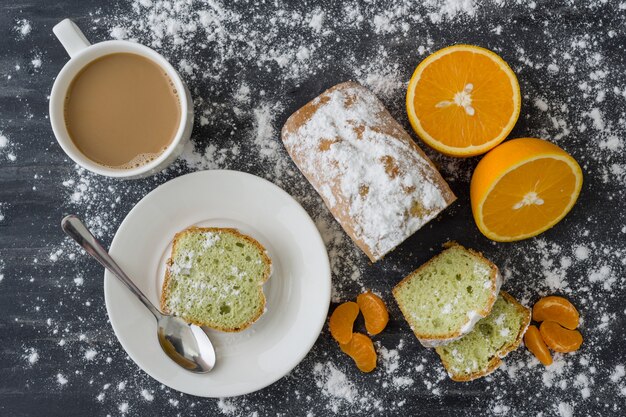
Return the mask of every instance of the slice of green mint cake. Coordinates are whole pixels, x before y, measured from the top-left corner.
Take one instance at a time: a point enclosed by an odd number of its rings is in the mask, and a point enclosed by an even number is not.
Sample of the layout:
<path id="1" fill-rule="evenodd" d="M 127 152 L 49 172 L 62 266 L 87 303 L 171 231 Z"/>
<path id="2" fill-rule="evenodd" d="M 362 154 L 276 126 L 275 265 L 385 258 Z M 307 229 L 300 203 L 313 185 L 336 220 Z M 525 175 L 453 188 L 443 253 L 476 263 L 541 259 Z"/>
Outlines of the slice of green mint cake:
<path id="1" fill-rule="evenodd" d="M 449 247 L 413 272 L 394 287 L 393 294 L 405 318 L 419 341 L 426 347 L 443 345 L 457 339 L 470 332 L 478 320 L 489 314 L 498 295 L 502 280 L 497 266 L 485 258 L 479 253 L 453 243 Z"/>
<path id="2" fill-rule="evenodd" d="M 241 331 L 257 320 L 264 312 L 266 302 L 262 287 L 271 274 L 271 261 L 262 245 L 254 239 L 234 229 L 226 228 L 207 228 L 191 227 L 175 235 L 161 295 L 161 307 L 164 312 L 176 315 L 192 323 L 227 332 Z"/>
<path id="3" fill-rule="evenodd" d="M 459 339 L 444 346 L 437 347 L 436 351 L 439 355 L 450 377 L 456 381 L 468 381 L 488 375 L 502 364 L 502 358 L 518 347 L 530 322 L 531 314 L 530 310 L 522 305 L 508 293 L 501 291 L 490 315 L 477 323 L 473 331 Z"/>

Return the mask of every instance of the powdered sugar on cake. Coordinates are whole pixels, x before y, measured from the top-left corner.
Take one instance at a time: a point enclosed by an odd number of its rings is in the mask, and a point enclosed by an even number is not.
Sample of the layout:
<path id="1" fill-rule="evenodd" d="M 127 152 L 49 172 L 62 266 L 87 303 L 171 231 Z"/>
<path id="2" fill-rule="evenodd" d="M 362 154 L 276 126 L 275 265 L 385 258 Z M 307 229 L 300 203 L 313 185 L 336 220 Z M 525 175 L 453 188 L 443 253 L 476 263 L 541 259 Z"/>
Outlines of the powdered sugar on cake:
<path id="1" fill-rule="evenodd" d="M 348 228 L 353 228 L 355 237 L 367 246 L 374 259 L 382 257 L 443 210 L 451 200 L 442 186 L 435 179 L 438 175 L 428 160 L 406 140 L 399 140 L 404 131 L 389 115 L 383 105 L 371 92 L 357 84 L 349 83 L 335 87 L 313 101 L 316 110 L 313 115 L 294 131 L 284 130 L 283 141 L 295 160 L 301 163 L 300 167 L 330 208 L 339 211 L 339 219 L 348 219 L 352 220 Z"/>
<path id="2" fill-rule="evenodd" d="M 211 232 L 205 232 L 204 234 L 205 240 L 202 244 L 203 248 L 207 249 L 215 245 L 220 239 L 220 238 L 219 234 Z"/>
<path id="3" fill-rule="evenodd" d="M 442 346 L 459 339 L 468 333 L 473 330 L 474 326 L 482 319 L 488 315 L 486 315 L 474 310 L 467 311 L 467 321 L 460 329 L 459 336 L 447 339 L 437 339 L 417 338 L 424 347 L 431 348 Z M 493 298 L 493 302 L 489 308 L 489 312 L 491 312 L 491 307 L 493 307 L 500 291 L 503 281 L 501 273 L 497 270 L 495 281 L 493 284 L 491 280 L 485 280 L 484 288 L 489 288 L 492 284 L 494 287 L 492 292 Z M 482 265 L 476 264 L 474 268 L 475 273 L 485 276 L 490 276 L 490 272 L 489 269 Z"/>

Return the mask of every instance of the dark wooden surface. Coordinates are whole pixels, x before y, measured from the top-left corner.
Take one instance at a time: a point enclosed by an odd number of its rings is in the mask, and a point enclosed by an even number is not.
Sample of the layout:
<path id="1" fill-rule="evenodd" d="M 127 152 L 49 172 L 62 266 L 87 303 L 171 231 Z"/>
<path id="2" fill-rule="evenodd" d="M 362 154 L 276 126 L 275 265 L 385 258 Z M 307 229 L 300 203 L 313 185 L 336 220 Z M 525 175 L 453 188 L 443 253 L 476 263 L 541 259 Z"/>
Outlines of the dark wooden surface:
<path id="1" fill-rule="evenodd" d="M 404 11 L 390 18 L 398 27 L 405 21 L 409 30 L 376 31 L 373 17 L 398 7 L 383 3 L 361 3 L 364 22 L 345 25 L 341 4 L 326 1 L 279 5 L 260 2 L 224 2 L 225 9 L 238 11 L 244 21 L 227 25 L 231 34 L 240 26 L 244 38 L 254 33 L 259 37 L 231 43 L 243 52 L 225 57 L 203 32 L 185 37 L 185 43 L 206 47 L 174 46 L 167 42 L 156 48 L 176 65 L 183 59 L 199 65 L 191 74 L 182 72 L 196 100 L 198 114 L 193 139 L 201 155 L 208 144 L 227 151 L 238 142 L 241 153 L 226 152 L 220 162 L 191 164 L 179 161 L 165 173 L 141 181 L 123 182 L 94 177 L 77 169 L 55 142 L 47 115 L 47 98 L 55 76 L 68 58 L 52 34 L 52 26 L 67 16 L 75 20 L 92 41 L 108 39 L 110 28 L 148 19 L 124 1 L 2 1 L 0 5 L 0 130 L 10 143 L 0 150 L 0 289 L 0 414 L 4 416 L 206 415 L 437 415 L 618 416 L 626 414 L 626 381 L 615 368 L 626 363 L 624 278 L 626 218 L 624 198 L 626 159 L 623 145 L 611 148 L 603 141 L 625 138 L 625 15 L 619 1 L 527 2 L 484 2 L 472 13 L 454 13 L 435 23 L 428 13 L 440 13 L 443 2 L 408 2 Z M 107 321 L 102 290 L 102 270 L 64 239 L 58 224 L 63 215 L 74 212 L 88 219 L 108 245 L 122 219 L 138 200 L 157 185 L 188 171 L 216 167 L 242 170 L 266 177 L 294 195 L 327 233 L 337 297 L 349 300 L 366 287 L 382 293 L 391 311 L 390 327 L 377 338 L 378 349 L 399 350 L 398 370 L 388 360 L 370 375 L 360 374 L 324 330 L 310 354 L 291 374 L 260 392 L 230 400 L 203 399 L 176 393 L 150 379 L 126 356 Z M 521 117 L 511 137 L 538 136 L 555 141 L 580 161 L 586 176 L 580 200 L 565 220 L 539 238 L 512 244 L 494 244 L 480 235 L 470 217 L 468 179 L 477 159 L 456 161 L 432 154 L 460 201 L 377 265 L 370 265 L 339 230 L 285 154 L 277 134 L 285 119 L 297 108 L 329 86 L 350 78 L 367 83 L 368 70 L 384 71 L 406 82 L 422 57 L 416 52 L 421 45 L 429 52 L 457 42 L 479 44 L 499 52 L 518 74 L 524 100 Z M 582 351 L 559 359 L 562 368 L 545 372 L 523 348 L 510 355 L 508 369 L 497 371 L 492 377 L 461 385 L 445 378 L 435 354 L 418 345 L 390 296 L 390 289 L 401 277 L 424 262 L 449 238 L 475 248 L 500 265 L 508 279 L 504 287 L 529 305 L 546 293 L 565 293 L 581 310 L 585 342 Z M 275 42 L 278 49 L 290 40 L 317 45 L 298 77 L 248 49 L 245 41 Z M 346 375 L 357 398 L 351 402 L 330 396 L 318 369 L 328 369 L 327 361 Z M 278 144 L 271 157 L 261 157 L 254 109 L 271 106 L 273 131 L 268 140 Z M 276 10 L 310 14 L 319 8 L 325 11 L 324 27 L 332 33 L 316 33 L 304 22 L 289 28 Z M 403 88 L 382 97 L 394 115 L 408 127 L 403 106 Z M 232 94 L 243 80 L 252 88 L 248 103 L 235 102 Z M 151 43 L 150 29 L 134 27 L 129 32 L 141 42 Z M 15 31 L 21 19 L 29 20 L 33 29 L 25 37 Z M 602 114 L 602 123 L 595 126 L 589 114 L 595 107 Z M 581 245 L 590 251 L 588 259 L 577 259 L 575 249 Z M 554 290 L 549 283 L 556 273 L 565 284 Z M 280 33 L 262 39 L 263 25 Z M 393 384 L 396 377 L 412 378 L 408 386 Z M 37 68 L 31 61 L 39 56 L 43 64 Z M 349 276 L 356 270 L 361 277 L 354 282 Z"/>

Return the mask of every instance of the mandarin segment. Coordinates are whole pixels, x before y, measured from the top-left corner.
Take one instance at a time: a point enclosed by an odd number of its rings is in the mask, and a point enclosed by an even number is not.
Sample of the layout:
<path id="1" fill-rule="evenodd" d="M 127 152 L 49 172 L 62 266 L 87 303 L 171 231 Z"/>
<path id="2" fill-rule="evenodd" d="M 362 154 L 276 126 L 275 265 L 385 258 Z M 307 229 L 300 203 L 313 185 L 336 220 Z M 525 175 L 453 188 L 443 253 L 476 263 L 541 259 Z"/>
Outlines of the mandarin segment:
<path id="1" fill-rule="evenodd" d="M 357 298 L 357 303 L 364 317 L 366 330 L 371 335 L 376 335 L 383 331 L 389 320 L 389 315 L 386 307 L 382 299 L 378 296 L 370 291 L 360 294 Z"/>
<path id="2" fill-rule="evenodd" d="M 548 296 L 541 299 L 534 305 L 532 310 L 533 316 L 533 320 L 538 322 L 549 321 L 553 321 L 568 329 L 572 330 L 577 328 L 579 323 L 579 314 L 575 307 L 565 298 L 558 296 Z"/>
<path id="3" fill-rule="evenodd" d="M 505 242 L 521 240 L 535 236 L 554 226 L 571 210 L 577 199 L 582 186 L 582 171 L 577 162 L 561 148 L 544 140 L 533 138 L 521 138 L 508 141 L 492 150 L 479 162 L 473 174 L 470 186 L 470 196 L 473 215 L 477 226 L 484 235 L 492 240 Z"/>
<path id="4" fill-rule="evenodd" d="M 521 106 L 521 98 L 518 80 L 511 69 L 501 57 L 487 49 L 470 45 L 454 45 L 440 50 L 430 55 L 418 65 L 409 83 L 406 100 L 407 111 L 410 123 L 415 131 L 426 144 L 447 155 L 464 157 L 482 154 L 500 143 L 513 128 L 518 118 Z"/>
<path id="5" fill-rule="evenodd" d="M 579 331 L 566 329 L 556 322 L 552 321 L 544 321 L 540 326 L 540 332 L 543 339 L 547 346 L 552 350 L 556 352 L 567 353 L 578 350 L 582 344 L 583 340 L 582 336 Z"/>
<path id="6" fill-rule="evenodd" d="M 528 328 L 524 336 L 524 343 L 527 348 L 542 364 L 546 366 L 550 365 L 553 361 L 550 352 L 541 335 L 539 330 L 536 326 L 532 325 L 528 327 Z"/>
<path id="7" fill-rule="evenodd" d="M 341 350 L 352 358 L 360 371 L 368 373 L 375 369 L 377 362 L 377 356 L 371 339 L 366 335 L 359 333 L 354 333 L 351 340 L 345 344 L 340 344 Z"/>
<path id="8" fill-rule="evenodd" d="M 333 312 L 330 318 L 329 325 L 331 334 L 335 340 L 341 344 L 346 344 L 353 338 L 353 325 L 359 313 L 359 307 L 357 303 L 349 301 L 350 302 L 345 302 L 337 307 Z"/>

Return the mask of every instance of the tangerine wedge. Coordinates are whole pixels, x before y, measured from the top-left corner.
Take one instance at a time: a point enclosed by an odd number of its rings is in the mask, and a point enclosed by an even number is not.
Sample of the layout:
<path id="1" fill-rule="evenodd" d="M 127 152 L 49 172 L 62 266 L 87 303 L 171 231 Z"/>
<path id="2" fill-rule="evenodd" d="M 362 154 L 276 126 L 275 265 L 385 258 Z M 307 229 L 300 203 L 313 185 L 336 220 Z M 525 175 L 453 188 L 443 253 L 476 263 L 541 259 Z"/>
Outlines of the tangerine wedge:
<path id="1" fill-rule="evenodd" d="M 568 329 L 572 330 L 577 328 L 579 323 L 579 314 L 575 307 L 565 298 L 558 296 L 548 296 L 539 300 L 533 307 L 532 312 L 533 320 L 538 322 L 549 321 L 553 321 Z"/>
<path id="2" fill-rule="evenodd" d="M 357 298 L 357 303 L 364 317 L 366 330 L 371 335 L 376 335 L 383 331 L 389 320 L 389 315 L 386 307 L 382 299 L 378 296 L 370 291 L 360 294 Z"/>
<path id="3" fill-rule="evenodd" d="M 345 344 L 340 344 L 340 347 L 343 352 L 347 354 L 353 359 L 359 370 L 366 373 L 373 371 L 375 369 L 377 362 L 377 356 L 371 339 L 366 335 L 359 333 L 354 333 L 351 340 Z"/>
<path id="4" fill-rule="evenodd" d="M 554 226 L 571 210 L 579 195 L 583 181 L 582 170 L 576 161 L 561 148 L 544 140 L 533 138 L 522 138 L 508 141 L 489 152 L 478 164 L 471 179 L 470 194 L 473 216 L 480 231 L 487 237 L 495 241 L 507 242 L 521 240 L 535 236 Z"/>
<path id="5" fill-rule="evenodd" d="M 579 331 L 566 329 L 556 322 L 552 321 L 544 321 L 540 326 L 540 332 L 543 339 L 547 346 L 552 350 L 556 352 L 567 353 L 578 350 L 582 344 L 583 340 L 582 336 Z"/>
<path id="6" fill-rule="evenodd" d="M 357 303 L 349 301 L 350 302 L 344 302 L 335 309 L 332 314 L 329 321 L 329 326 L 331 334 L 338 343 L 343 344 L 349 343 L 353 336 L 353 325 L 359 313 L 359 307 Z"/>
<path id="7" fill-rule="evenodd" d="M 493 52 L 481 47 L 469 45 L 454 45 L 440 50 L 430 55 L 417 66 L 409 82 L 406 99 L 407 115 L 414 130 L 426 144 L 438 151 L 450 156 L 467 157 L 484 153 L 502 142 L 514 126 L 519 116 L 521 105 L 521 95 L 518 81 L 514 73 L 504 60 Z"/>
<path id="8" fill-rule="evenodd" d="M 543 365 L 547 366 L 553 363 L 551 354 L 540 333 L 539 329 L 535 326 L 531 324 L 527 330 L 524 336 L 524 343 L 527 348 Z"/>

